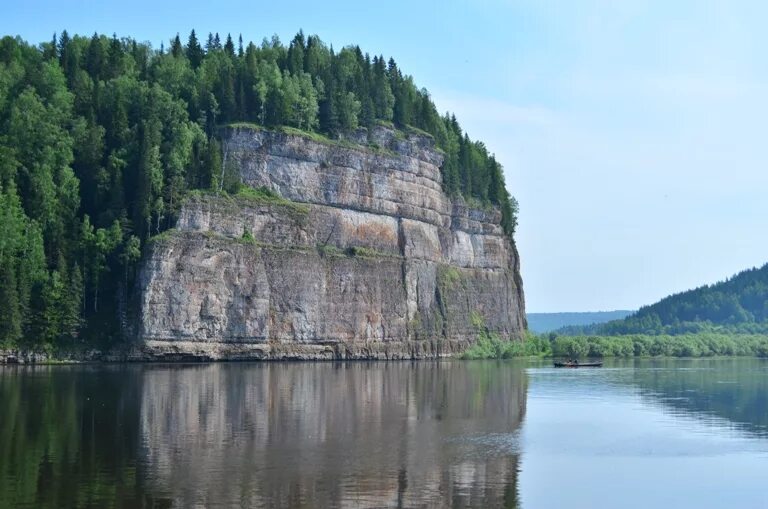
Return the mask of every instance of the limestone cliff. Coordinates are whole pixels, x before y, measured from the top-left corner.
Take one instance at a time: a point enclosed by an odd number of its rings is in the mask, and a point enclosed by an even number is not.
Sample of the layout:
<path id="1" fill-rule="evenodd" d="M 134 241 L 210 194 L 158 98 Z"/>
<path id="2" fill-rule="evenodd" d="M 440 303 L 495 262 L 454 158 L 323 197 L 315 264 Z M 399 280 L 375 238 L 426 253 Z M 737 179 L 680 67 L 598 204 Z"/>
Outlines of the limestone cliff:
<path id="1" fill-rule="evenodd" d="M 139 278 L 142 289 L 139 335 L 146 351 L 156 355 L 187 355 L 210 358 L 416 358 L 440 356 L 458 352 L 473 342 L 480 326 L 512 338 L 524 331 L 524 302 L 517 249 L 501 229 L 499 211 L 470 208 L 461 199 L 452 201 L 442 190 L 440 167 L 443 158 L 428 137 L 381 128 L 356 133 L 340 143 L 294 134 L 239 127 L 222 132 L 225 165 L 238 171 L 243 183 L 253 188 L 267 187 L 282 197 L 193 195 L 183 206 L 176 228 L 152 243 Z"/>

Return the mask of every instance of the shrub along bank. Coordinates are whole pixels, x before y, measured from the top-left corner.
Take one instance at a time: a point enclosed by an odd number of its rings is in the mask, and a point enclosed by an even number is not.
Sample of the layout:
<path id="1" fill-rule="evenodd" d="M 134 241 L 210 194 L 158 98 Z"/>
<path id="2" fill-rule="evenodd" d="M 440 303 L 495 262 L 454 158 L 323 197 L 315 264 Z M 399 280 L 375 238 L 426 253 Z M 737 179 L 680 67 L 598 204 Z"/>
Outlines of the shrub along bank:
<path id="1" fill-rule="evenodd" d="M 768 334 L 746 334 L 734 335 L 711 333 L 673 335 L 578 336 L 538 335 L 528 333 L 522 341 L 507 340 L 487 332 L 482 334 L 475 345 L 463 353 L 462 359 L 504 359 L 516 357 L 567 357 L 571 358 L 590 357 L 697 357 L 724 356 L 747 356 L 768 357 Z"/>

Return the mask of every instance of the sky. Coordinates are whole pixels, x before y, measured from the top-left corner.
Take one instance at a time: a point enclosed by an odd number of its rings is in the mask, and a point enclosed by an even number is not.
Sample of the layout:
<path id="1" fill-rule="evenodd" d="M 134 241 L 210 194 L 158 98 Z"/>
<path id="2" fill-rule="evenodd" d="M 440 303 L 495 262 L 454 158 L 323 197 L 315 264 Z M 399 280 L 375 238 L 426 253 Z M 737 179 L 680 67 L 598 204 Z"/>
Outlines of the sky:
<path id="1" fill-rule="evenodd" d="M 216 32 L 255 41 L 276 34 L 287 43 L 300 28 L 336 47 L 357 43 L 364 51 L 394 57 L 399 66 L 430 92 L 439 110 L 454 112 L 471 137 L 482 140 L 504 166 L 507 186 L 521 204 L 517 237 L 528 312 L 584 311 L 634 309 L 676 292 L 724 279 L 741 270 L 768 263 L 768 159 L 765 124 L 768 118 L 767 2 L 739 0 L 592 0 L 334 1 L 152 1 L 113 2 L 5 0 L 0 17 L 0 34 L 18 35 L 31 42 L 41 42 L 65 28 L 70 34 L 115 33 L 159 45 L 179 32 L 184 41 L 192 27 L 200 34 Z"/>

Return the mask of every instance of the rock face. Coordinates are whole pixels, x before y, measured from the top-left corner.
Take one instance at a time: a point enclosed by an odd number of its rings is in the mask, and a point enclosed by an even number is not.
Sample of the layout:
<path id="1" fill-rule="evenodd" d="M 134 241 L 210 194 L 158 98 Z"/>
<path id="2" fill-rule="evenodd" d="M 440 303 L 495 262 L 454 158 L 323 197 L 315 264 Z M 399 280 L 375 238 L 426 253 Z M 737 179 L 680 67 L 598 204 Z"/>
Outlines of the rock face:
<path id="1" fill-rule="evenodd" d="M 450 355 L 468 347 L 483 327 L 505 336 L 519 337 L 525 327 L 524 301 L 516 248 L 501 229 L 499 211 L 470 208 L 462 201 L 452 201 L 442 190 L 440 167 L 443 158 L 427 136 L 401 134 L 385 128 L 355 134 L 354 141 L 335 142 L 249 128 L 230 128 L 223 133 L 225 167 L 236 169 L 246 186 L 271 189 L 282 199 L 256 192 L 234 197 L 199 194 L 186 201 L 175 229 L 153 242 L 140 275 L 142 288 L 139 335 L 144 351 L 155 356 L 189 356 L 218 359 L 271 358 L 418 358 Z"/>

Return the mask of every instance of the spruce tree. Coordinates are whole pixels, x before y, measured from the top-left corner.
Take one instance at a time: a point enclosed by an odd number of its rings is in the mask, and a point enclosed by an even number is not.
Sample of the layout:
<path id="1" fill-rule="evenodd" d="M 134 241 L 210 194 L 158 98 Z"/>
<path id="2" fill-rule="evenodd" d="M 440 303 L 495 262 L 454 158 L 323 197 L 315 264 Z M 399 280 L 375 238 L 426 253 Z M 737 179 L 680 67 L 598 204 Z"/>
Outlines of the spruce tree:
<path id="1" fill-rule="evenodd" d="M 203 60 L 204 56 L 204 52 L 197 39 L 194 28 L 192 29 L 189 36 L 186 49 L 186 54 L 192 68 L 195 70 L 199 67 Z"/>
<path id="2" fill-rule="evenodd" d="M 58 56 L 57 54 L 58 50 L 58 44 L 57 35 L 54 31 L 51 42 L 43 45 L 43 59 L 48 60 L 56 60 Z"/>
<path id="3" fill-rule="evenodd" d="M 184 52 L 180 39 L 178 32 L 171 42 L 171 54 L 174 58 L 178 58 L 182 56 Z"/>
<path id="4" fill-rule="evenodd" d="M 105 58 L 104 53 L 104 49 L 100 38 L 97 33 L 94 33 L 89 43 L 86 58 L 86 69 L 93 80 L 96 81 L 103 79 L 103 67 Z"/>
<path id="5" fill-rule="evenodd" d="M 287 66 L 288 70 L 291 74 L 296 75 L 304 70 L 304 64 L 305 42 L 304 34 L 300 31 L 291 42 L 288 49 L 287 60 Z"/>
<path id="6" fill-rule="evenodd" d="M 229 57 L 234 58 L 235 54 L 235 49 L 233 41 L 231 37 L 231 34 L 228 34 L 227 37 L 224 47 L 224 51 Z"/>
<path id="7" fill-rule="evenodd" d="M 116 34 L 113 34 L 107 54 L 107 78 L 110 79 L 119 77 L 123 72 L 123 53 L 124 53 L 121 41 L 118 39 Z"/>

